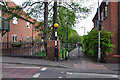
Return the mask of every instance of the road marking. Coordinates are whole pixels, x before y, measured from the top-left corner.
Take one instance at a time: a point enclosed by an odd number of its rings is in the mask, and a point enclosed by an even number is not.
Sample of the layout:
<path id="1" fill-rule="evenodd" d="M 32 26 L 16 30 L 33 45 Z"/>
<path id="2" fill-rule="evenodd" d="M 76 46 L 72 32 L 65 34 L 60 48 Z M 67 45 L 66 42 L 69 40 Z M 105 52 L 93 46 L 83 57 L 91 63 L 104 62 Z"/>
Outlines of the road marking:
<path id="1" fill-rule="evenodd" d="M 63 77 L 58 77 L 61 78 Z"/>
<path id="2" fill-rule="evenodd" d="M 47 70 L 47 68 L 42 68 L 41 71 L 43 71 Z"/>
<path id="3" fill-rule="evenodd" d="M 74 73 L 67 72 L 67 74 L 72 75 Z"/>
<path id="4" fill-rule="evenodd" d="M 38 78 L 40 75 L 40 73 L 35 73 L 37 74 L 33 75 L 33 78 Z"/>
<path id="5" fill-rule="evenodd" d="M 5 68 L 41 68 L 39 67 L 2 67 Z"/>
<path id="6" fill-rule="evenodd" d="M 67 72 L 68 75 L 76 74 L 80 75 L 84 75 L 93 76 L 100 76 L 111 77 L 118 78 L 118 75 L 107 74 L 103 74 L 91 73 L 75 73 Z"/>
<path id="7" fill-rule="evenodd" d="M 60 72 L 63 73 L 65 72 Z"/>

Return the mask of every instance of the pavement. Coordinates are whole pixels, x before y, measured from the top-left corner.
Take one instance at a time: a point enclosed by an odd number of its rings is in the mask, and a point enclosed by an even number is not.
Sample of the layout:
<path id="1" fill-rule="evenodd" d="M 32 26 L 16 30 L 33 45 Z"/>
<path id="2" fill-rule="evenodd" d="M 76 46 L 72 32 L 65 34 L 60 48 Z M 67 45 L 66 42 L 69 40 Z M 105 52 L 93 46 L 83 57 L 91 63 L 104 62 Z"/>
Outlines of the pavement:
<path id="1" fill-rule="evenodd" d="M 88 57 L 83 53 L 81 48 L 76 48 L 70 52 L 69 55 L 69 59 L 68 61 L 64 60 L 65 61 L 59 61 L 57 62 L 44 59 L 35 59 L 31 58 L 15 57 L 8 57 L 6 56 L 2 57 L 2 63 L 13 64 L 17 64 L 32 65 L 42 66 L 53 67 L 64 68 L 68 68 L 73 70 L 74 69 L 76 71 L 80 71 L 78 70 L 82 71 L 91 72 L 93 71 L 98 72 L 104 72 L 104 73 L 106 72 L 118 74 L 119 68 L 119 64 L 107 63 L 102 63 L 96 62 Z"/>

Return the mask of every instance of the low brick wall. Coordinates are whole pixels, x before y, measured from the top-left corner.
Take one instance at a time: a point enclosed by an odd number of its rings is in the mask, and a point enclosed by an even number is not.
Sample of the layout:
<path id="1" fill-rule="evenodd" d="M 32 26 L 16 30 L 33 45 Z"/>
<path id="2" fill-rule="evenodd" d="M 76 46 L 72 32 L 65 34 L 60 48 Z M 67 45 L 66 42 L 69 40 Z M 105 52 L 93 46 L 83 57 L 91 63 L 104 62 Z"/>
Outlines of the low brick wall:
<path id="1" fill-rule="evenodd" d="M 52 60 L 56 59 L 55 58 L 55 40 L 50 40 L 48 41 L 47 42 L 47 59 Z M 58 41 L 58 60 L 60 60 L 60 41 Z"/>
<path id="2" fill-rule="evenodd" d="M 109 63 L 120 63 L 120 55 L 115 55 L 112 53 L 106 53 L 106 62 Z"/>

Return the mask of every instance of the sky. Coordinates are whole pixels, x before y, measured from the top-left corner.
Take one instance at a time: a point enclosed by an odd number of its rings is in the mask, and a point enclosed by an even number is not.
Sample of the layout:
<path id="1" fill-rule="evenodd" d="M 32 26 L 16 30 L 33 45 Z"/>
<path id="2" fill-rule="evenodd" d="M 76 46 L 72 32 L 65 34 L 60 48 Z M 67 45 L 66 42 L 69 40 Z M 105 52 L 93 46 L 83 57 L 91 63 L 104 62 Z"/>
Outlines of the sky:
<path id="1" fill-rule="evenodd" d="M 88 4 L 94 3 L 94 8 L 92 9 L 92 13 L 91 14 L 89 14 L 89 16 L 86 19 L 83 19 L 83 20 L 79 20 L 79 23 L 78 24 L 75 24 L 76 27 L 74 28 L 80 36 L 81 35 L 81 36 L 84 35 L 84 31 L 85 31 L 85 34 L 87 34 L 87 32 L 90 32 L 94 25 L 93 25 L 92 19 L 94 18 L 94 16 L 96 14 L 97 8 L 98 7 L 98 3 L 97 2 L 98 0 L 92 0 L 90 2 L 83 5 L 86 5 L 87 6 Z M 23 1 L 23 2 L 27 0 L 10 0 L 13 1 L 14 3 L 18 5 L 21 5 Z M 99 0 L 101 4 L 102 0 Z M 77 2 L 78 0 L 76 0 Z M 81 28 L 81 27 L 83 27 Z M 86 0 L 87 1 L 87 0 Z M 85 27 L 85 28 L 84 28 Z M 84 30 L 85 29 L 85 30 Z"/>

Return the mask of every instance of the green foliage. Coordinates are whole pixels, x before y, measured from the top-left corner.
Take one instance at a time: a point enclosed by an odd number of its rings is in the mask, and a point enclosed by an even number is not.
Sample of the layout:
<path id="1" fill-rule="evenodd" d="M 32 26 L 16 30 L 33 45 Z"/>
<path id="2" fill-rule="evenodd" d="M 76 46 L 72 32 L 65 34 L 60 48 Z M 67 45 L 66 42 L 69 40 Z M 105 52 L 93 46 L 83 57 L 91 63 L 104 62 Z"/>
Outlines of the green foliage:
<path id="1" fill-rule="evenodd" d="M 84 35 L 82 38 L 82 42 L 83 52 L 85 52 L 90 56 L 97 57 L 98 53 L 98 31 L 96 30 L 94 30 L 89 33 L 87 34 L 89 35 Z M 102 32 L 101 30 L 101 37 L 100 35 L 101 39 L 100 38 L 101 43 L 100 46 L 101 44 L 101 52 L 108 53 L 108 52 L 112 52 L 112 50 L 113 52 L 112 47 L 114 47 L 111 43 L 110 39 L 112 35 L 111 33 L 103 30 Z"/>
<path id="2" fill-rule="evenodd" d="M 71 27 L 73 27 L 76 22 L 75 17 L 76 19 L 75 14 L 75 12 L 73 11 L 68 10 L 70 9 L 64 9 L 66 8 L 59 7 L 58 11 L 58 15 L 57 20 L 58 24 L 62 27 L 67 27 L 67 22 L 69 22 L 68 26 Z"/>
<path id="3" fill-rule="evenodd" d="M 46 51 L 44 50 L 43 49 L 40 53 L 39 51 L 35 53 L 35 56 L 46 56 Z"/>
<path id="4" fill-rule="evenodd" d="M 68 48 L 68 53 L 71 52 L 74 48 L 75 50 L 75 46 L 72 46 Z"/>
<path id="5" fill-rule="evenodd" d="M 68 43 L 72 44 L 76 44 L 78 41 L 81 41 L 81 36 L 79 36 L 77 32 L 71 28 L 69 26 L 68 29 Z M 59 39 L 62 43 L 66 43 L 67 39 L 67 27 L 60 27 L 56 30 L 58 31 L 58 35 Z M 76 41 L 77 39 L 77 42 Z"/>
<path id="6" fill-rule="evenodd" d="M 61 46 L 60 53 L 60 59 L 65 58 L 66 53 L 66 49 L 62 47 Z"/>
<path id="7" fill-rule="evenodd" d="M 71 44 L 76 44 L 76 43 L 81 41 L 81 36 L 79 36 L 77 32 L 75 30 L 71 30 L 69 35 L 68 38 L 68 42 Z"/>

